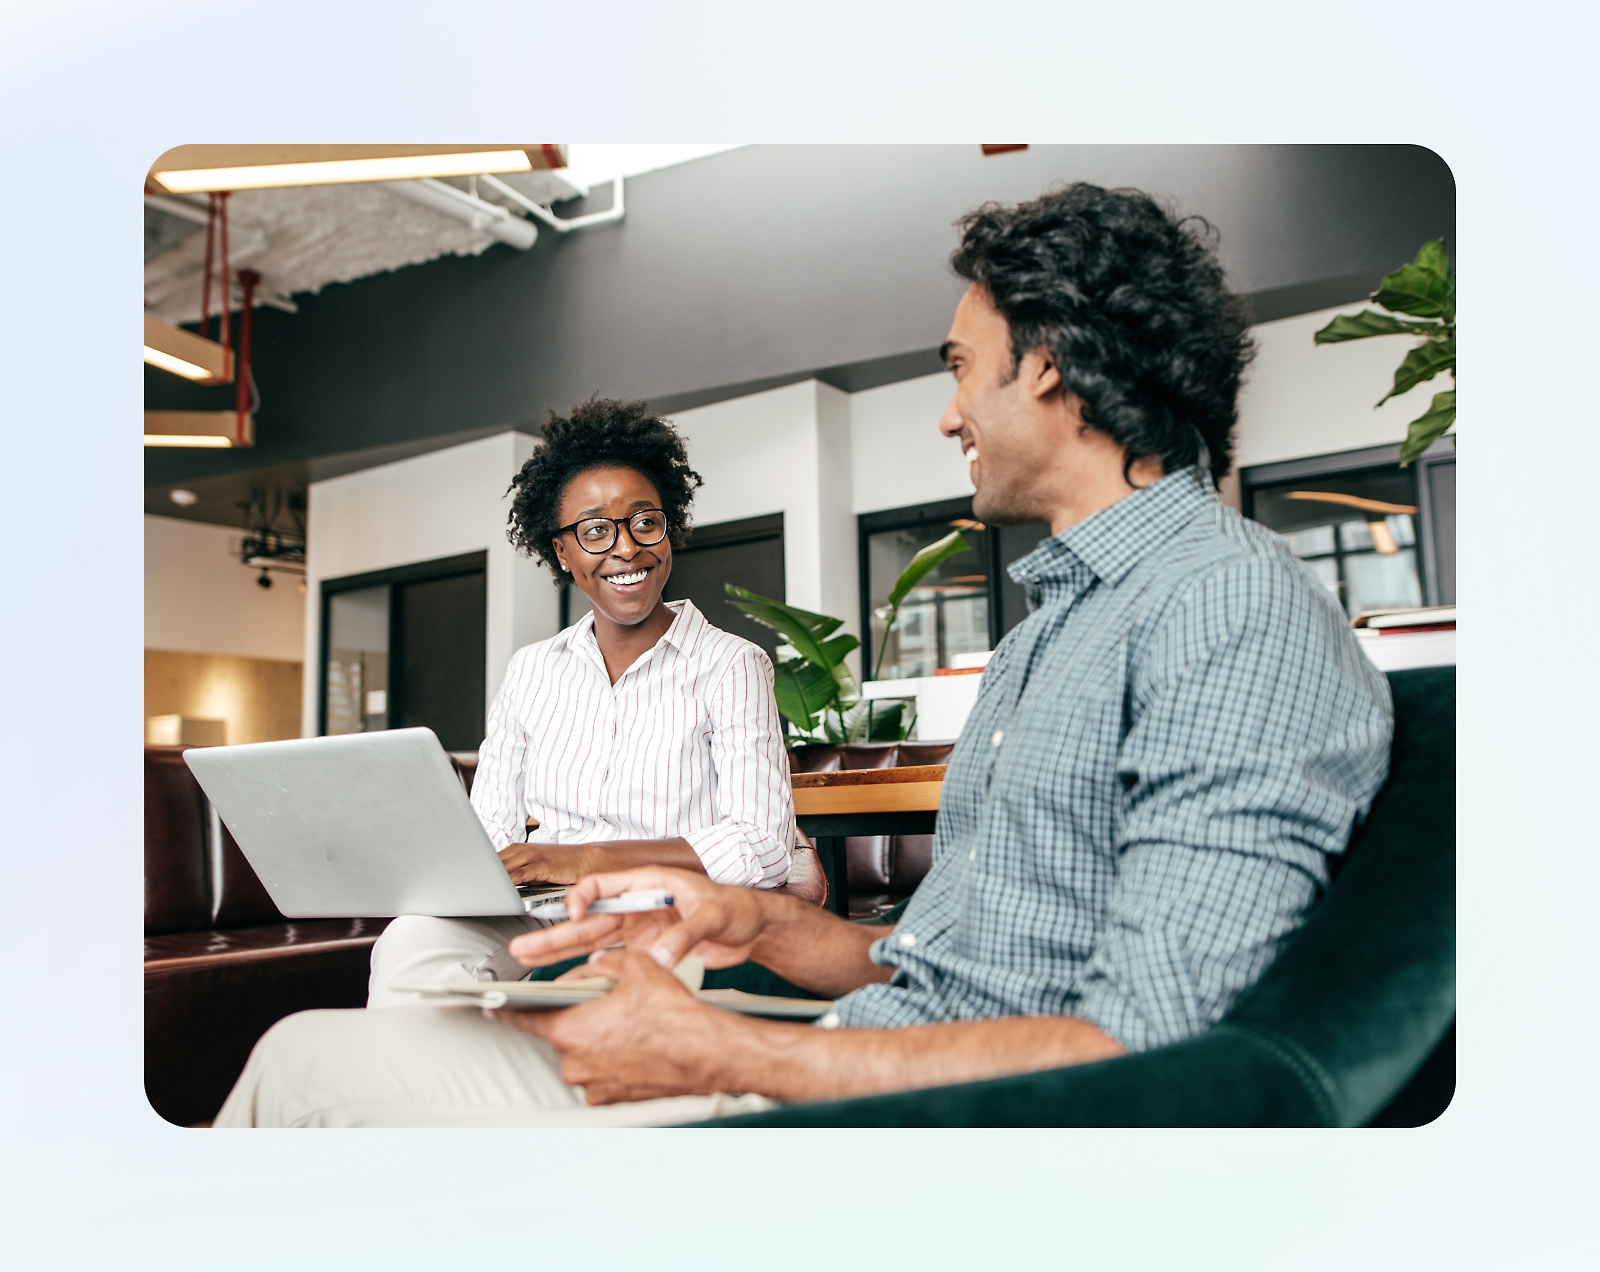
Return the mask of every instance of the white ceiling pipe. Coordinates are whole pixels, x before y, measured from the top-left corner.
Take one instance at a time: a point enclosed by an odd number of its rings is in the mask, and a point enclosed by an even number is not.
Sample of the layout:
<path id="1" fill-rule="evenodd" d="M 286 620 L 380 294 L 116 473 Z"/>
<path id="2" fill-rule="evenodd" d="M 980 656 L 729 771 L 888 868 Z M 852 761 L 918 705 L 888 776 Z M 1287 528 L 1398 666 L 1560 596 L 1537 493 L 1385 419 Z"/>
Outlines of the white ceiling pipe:
<path id="1" fill-rule="evenodd" d="M 526 250 L 537 240 L 537 227 L 503 207 L 489 203 L 432 178 L 382 183 L 385 188 L 414 201 L 464 221 L 519 249 Z"/>
<path id="2" fill-rule="evenodd" d="M 625 213 L 622 176 L 613 179 L 613 206 L 604 211 L 568 219 L 556 217 L 550 210 L 531 200 L 493 175 L 483 173 L 476 180 L 487 185 L 501 195 L 513 201 L 543 222 L 561 233 L 588 226 L 622 220 Z"/>

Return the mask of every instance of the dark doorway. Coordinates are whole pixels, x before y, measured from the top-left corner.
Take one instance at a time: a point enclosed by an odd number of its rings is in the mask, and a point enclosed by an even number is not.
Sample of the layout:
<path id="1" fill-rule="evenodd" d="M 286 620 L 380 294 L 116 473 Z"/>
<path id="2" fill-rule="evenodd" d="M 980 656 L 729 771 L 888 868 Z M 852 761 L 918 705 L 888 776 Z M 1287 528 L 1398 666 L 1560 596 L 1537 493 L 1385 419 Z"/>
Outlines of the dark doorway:
<path id="1" fill-rule="evenodd" d="M 672 573 L 663 594 L 667 600 L 690 599 L 711 624 L 758 644 L 776 662 L 777 634 L 750 619 L 729 604 L 724 585 L 731 583 L 775 600 L 785 600 L 785 573 L 782 513 L 696 528 L 686 548 L 675 554 Z"/>
<path id="2" fill-rule="evenodd" d="M 484 735 L 486 620 L 486 574 L 481 571 L 394 585 L 391 727 L 427 726 L 433 730 L 447 750 L 477 749 Z"/>
<path id="3" fill-rule="evenodd" d="M 710 623 L 761 646 L 775 661 L 778 638 L 771 630 L 750 620 L 728 604 L 724 585 L 731 583 L 772 599 L 786 600 L 782 513 L 767 516 L 695 527 L 686 547 L 674 553 L 672 573 L 663 593 L 665 600 L 689 599 Z M 563 589 L 561 621 L 564 628 L 579 620 L 590 609 L 585 596 L 570 584 Z"/>
<path id="4" fill-rule="evenodd" d="M 486 552 L 476 553 L 322 582 L 321 734 L 332 734 L 420 726 L 432 729 L 446 750 L 475 750 L 483 740 L 486 684 Z"/>

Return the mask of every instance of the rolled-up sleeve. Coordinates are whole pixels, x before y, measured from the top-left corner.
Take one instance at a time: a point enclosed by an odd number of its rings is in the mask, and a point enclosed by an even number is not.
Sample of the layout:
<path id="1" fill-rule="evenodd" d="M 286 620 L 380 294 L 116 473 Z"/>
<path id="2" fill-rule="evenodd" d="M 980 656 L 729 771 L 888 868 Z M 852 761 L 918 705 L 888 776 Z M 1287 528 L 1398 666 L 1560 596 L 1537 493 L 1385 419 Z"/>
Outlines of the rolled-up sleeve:
<path id="1" fill-rule="evenodd" d="M 526 838 L 527 810 L 524 795 L 525 774 L 532 738 L 518 717 L 516 704 L 521 687 L 531 670 L 531 646 L 514 655 L 488 713 L 484 740 L 479 749 L 479 762 L 473 779 L 470 800 L 497 851 Z"/>
<path id="2" fill-rule="evenodd" d="M 1291 561 L 1253 558 L 1199 581 L 1171 610 L 1129 688 L 1132 723 L 1117 756 L 1122 787 L 1116 870 L 1102 937 L 1088 961 L 1076 1014 L 1134 1051 L 1167 1044 L 1195 1035 L 1221 1018 L 1241 991 L 1255 981 L 1327 885 L 1327 854 L 1340 852 L 1386 776 L 1393 715 L 1386 683 L 1358 648 L 1337 608 L 1285 572 L 1300 568 Z"/>
<path id="3" fill-rule="evenodd" d="M 684 835 L 715 882 L 770 888 L 786 883 L 795 831 L 792 793 L 782 727 L 773 692 L 774 673 L 764 651 L 748 644 L 737 651 L 707 700 L 712 722 L 709 743 L 713 768 L 715 823 Z"/>

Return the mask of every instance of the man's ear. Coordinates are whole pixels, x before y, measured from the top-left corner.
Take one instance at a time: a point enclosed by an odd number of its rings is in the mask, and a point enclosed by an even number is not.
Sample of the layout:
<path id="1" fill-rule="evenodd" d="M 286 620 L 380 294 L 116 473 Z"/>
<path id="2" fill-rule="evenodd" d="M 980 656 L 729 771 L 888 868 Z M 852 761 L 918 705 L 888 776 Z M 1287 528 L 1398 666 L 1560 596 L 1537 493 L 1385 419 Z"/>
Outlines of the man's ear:
<path id="1" fill-rule="evenodd" d="M 1062 376 L 1052 356 L 1042 348 L 1032 351 L 1024 356 L 1018 369 L 1018 376 L 1031 396 L 1041 400 L 1063 388 Z"/>

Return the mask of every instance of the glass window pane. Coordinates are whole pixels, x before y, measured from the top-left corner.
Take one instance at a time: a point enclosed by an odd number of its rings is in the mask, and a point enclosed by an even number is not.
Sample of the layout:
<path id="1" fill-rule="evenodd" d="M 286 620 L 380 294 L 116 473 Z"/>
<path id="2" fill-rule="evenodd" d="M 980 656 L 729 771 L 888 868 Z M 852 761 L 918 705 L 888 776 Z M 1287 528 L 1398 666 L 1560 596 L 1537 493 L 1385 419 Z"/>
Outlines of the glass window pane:
<path id="1" fill-rule="evenodd" d="M 1334 526 L 1326 525 L 1292 533 L 1286 535 L 1295 554 L 1303 558 L 1333 553 L 1335 549 L 1334 540 Z"/>
<path id="2" fill-rule="evenodd" d="M 1250 490 L 1253 515 L 1266 526 L 1286 536 L 1292 550 L 1306 561 L 1322 584 L 1336 591 L 1350 616 L 1372 609 L 1413 607 L 1422 604 L 1421 579 L 1416 555 L 1417 471 L 1391 464 L 1258 486 Z"/>
<path id="3" fill-rule="evenodd" d="M 1397 545 L 1404 547 L 1414 546 L 1416 542 L 1413 518 L 1409 514 L 1388 515 L 1385 520 Z"/>
<path id="4" fill-rule="evenodd" d="M 1420 607 L 1422 598 L 1414 551 L 1406 549 L 1390 554 L 1369 553 L 1345 558 L 1347 610 L 1353 615 L 1374 610 Z"/>
<path id="5" fill-rule="evenodd" d="M 876 532 L 868 537 L 869 587 L 874 611 L 870 647 L 862 652 L 866 678 L 871 678 L 875 664 L 884 680 L 934 675 L 937 669 L 951 667 L 951 657 L 989 650 L 988 531 L 961 530 L 972 550 L 955 554 L 921 580 L 900 605 L 898 625 L 889 636 L 886 651 L 884 619 L 878 615 L 899 576 L 919 550 L 946 536 L 953 527 L 941 521 L 911 528 Z"/>
<path id="6" fill-rule="evenodd" d="M 383 729 L 387 727 L 388 651 L 390 589 L 386 586 L 333 594 L 327 598 L 329 646 L 326 656 L 326 732 L 331 735 Z"/>
<path id="7" fill-rule="evenodd" d="M 1340 546 L 1344 551 L 1371 551 L 1375 545 L 1368 525 L 1365 521 L 1348 521 L 1338 526 Z"/>

